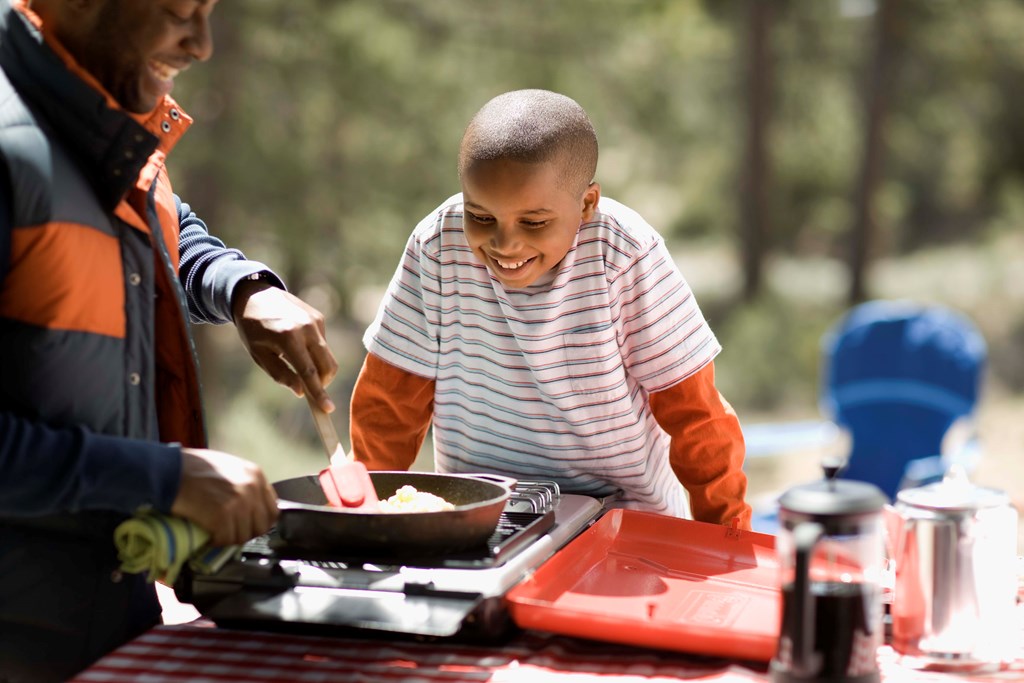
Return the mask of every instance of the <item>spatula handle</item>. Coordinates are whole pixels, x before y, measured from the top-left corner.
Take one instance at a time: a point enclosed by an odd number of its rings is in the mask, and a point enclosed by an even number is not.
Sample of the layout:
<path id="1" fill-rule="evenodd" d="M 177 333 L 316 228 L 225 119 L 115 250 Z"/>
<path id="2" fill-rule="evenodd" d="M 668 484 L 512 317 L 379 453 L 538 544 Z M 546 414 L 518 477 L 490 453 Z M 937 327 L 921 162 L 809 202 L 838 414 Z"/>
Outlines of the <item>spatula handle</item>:
<path id="1" fill-rule="evenodd" d="M 329 415 L 323 411 L 312 397 L 307 392 L 306 396 L 314 421 L 316 428 L 329 460 L 341 449 L 340 439 Z"/>

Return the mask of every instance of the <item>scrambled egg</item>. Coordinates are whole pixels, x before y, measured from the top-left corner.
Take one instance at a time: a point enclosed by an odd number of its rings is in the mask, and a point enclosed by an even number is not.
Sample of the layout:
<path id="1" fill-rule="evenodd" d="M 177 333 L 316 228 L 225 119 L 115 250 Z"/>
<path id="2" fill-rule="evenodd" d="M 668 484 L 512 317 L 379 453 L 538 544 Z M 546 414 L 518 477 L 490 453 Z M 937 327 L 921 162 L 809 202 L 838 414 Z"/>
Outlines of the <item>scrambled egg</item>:
<path id="1" fill-rule="evenodd" d="M 380 501 L 380 511 L 385 513 L 426 512 L 435 512 L 454 509 L 454 505 L 448 502 L 443 498 L 428 492 L 421 492 L 411 485 L 404 485 L 388 498 Z"/>

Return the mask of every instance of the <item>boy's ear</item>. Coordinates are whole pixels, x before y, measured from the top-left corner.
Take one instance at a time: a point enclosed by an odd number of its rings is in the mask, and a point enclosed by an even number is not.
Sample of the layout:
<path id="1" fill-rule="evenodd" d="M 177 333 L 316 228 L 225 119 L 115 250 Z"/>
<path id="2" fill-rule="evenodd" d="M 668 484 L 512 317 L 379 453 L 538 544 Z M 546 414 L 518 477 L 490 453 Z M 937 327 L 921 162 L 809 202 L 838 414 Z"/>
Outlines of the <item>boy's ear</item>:
<path id="1" fill-rule="evenodd" d="M 585 191 L 582 200 L 582 207 L 581 222 L 587 222 L 592 219 L 598 205 L 600 197 L 600 185 L 595 181 L 590 184 Z"/>

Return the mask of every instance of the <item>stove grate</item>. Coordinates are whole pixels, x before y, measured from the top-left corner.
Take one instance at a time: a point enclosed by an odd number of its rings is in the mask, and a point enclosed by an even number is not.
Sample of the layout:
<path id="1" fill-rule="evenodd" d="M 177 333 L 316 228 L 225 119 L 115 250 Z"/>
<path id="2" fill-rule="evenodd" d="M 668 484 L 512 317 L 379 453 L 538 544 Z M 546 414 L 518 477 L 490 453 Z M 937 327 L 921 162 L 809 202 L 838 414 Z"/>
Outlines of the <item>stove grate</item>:
<path id="1" fill-rule="evenodd" d="M 377 568 L 400 566 L 459 568 L 480 568 L 498 566 L 521 549 L 553 527 L 555 520 L 554 509 L 539 513 L 504 510 L 500 517 L 494 532 L 485 546 L 454 553 L 434 555 L 420 553 L 413 557 L 389 555 L 384 553 L 349 555 L 342 551 L 327 556 L 300 548 L 293 548 L 282 543 L 274 531 L 251 540 L 243 546 L 242 555 L 247 559 L 281 559 L 296 560 L 317 568 L 340 570 L 371 565 Z"/>

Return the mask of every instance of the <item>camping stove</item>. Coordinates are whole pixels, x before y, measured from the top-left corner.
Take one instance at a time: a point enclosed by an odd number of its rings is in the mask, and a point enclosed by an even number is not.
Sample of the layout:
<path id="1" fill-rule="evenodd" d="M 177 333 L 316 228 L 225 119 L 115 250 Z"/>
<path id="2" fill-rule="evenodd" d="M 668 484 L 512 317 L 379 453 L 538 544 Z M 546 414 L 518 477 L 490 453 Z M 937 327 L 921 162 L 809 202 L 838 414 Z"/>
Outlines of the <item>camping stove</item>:
<path id="1" fill-rule="evenodd" d="M 274 531 L 245 545 L 239 557 L 211 576 L 185 575 L 175 587 L 180 600 L 193 603 L 200 612 L 222 627 L 335 634 L 357 632 L 424 637 L 473 639 L 498 637 L 510 624 L 502 596 L 597 518 L 603 507 L 601 501 L 584 495 L 561 494 L 555 482 L 519 481 L 486 548 L 439 556 L 402 557 L 400 562 L 384 556 L 313 555 L 282 546 Z"/>

